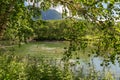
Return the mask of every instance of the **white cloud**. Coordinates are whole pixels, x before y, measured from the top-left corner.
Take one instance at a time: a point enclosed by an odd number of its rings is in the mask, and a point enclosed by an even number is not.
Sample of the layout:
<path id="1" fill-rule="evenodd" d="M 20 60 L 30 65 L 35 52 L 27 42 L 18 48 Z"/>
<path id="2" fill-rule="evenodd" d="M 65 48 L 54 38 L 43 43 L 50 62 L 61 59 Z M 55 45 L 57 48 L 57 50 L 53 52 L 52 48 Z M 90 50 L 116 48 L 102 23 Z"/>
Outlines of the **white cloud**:
<path id="1" fill-rule="evenodd" d="M 29 2 L 25 1 L 24 4 L 26 6 L 33 5 L 33 2 Z"/>
<path id="2" fill-rule="evenodd" d="M 61 5 L 59 5 L 55 7 L 51 7 L 50 9 L 54 9 L 59 12 L 62 13 L 62 7 L 64 6 Z"/>
<path id="3" fill-rule="evenodd" d="M 57 11 L 61 13 L 62 13 L 62 7 L 64 6 L 60 5 L 55 6 L 57 7 L 52 7 L 51 5 L 50 9 L 58 10 Z M 30 2 L 29 0 L 27 1 L 26 2 L 25 0 L 24 5 L 27 6 L 31 5 L 32 7 L 33 3 L 34 2 Z M 37 3 L 35 3 L 35 7 L 40 7 L 40 5 L 43 0 Z"/>

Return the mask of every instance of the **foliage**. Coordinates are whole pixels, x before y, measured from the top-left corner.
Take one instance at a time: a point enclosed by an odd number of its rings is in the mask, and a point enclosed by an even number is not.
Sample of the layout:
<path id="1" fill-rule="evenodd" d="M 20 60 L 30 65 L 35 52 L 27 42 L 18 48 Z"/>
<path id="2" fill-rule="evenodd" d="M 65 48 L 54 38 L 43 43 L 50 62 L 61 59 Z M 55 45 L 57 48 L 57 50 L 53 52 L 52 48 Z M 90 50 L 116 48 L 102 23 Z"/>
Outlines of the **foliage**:
<path id="1" fill-rule="evenodd" d="M 24 7 L 24 1 L 22 0 L 5 0 L 7 1 L 0 0 L 0 6 L 1 4 L 0 11 L 0 40 L 4 33 L 5 28 L 7 34 L 5 34 L 9 39 L 9 35 L 10 35 L 12 39 L 18 38 L 19 42 L 24 41 L 26 41 L 27 38 L 31 37 L 32 34 L 34 34 L 33 32 L 33 22 L 30 17 L 35 17 L 40 16 L 40 10 L 46 10 L 53 6 L 60 4 L 69 9 L 72 18 L 77 15 L 80 19 L 77 21 L 72 20 L 71 24 L 72 28 L 68 28 L 67 30 L 69 31 L 67 35 L 66 39 L 70 41 L 69 47 L 67 49 L 66 47 L 65 56 L 63 59 L 66 63 L 65 64 L 65 71 L 66 73 L 64 77 L 62 73 L 60 70 L 60 75 L 58 75 L 59 71 L 58 69 L 57 77 L 55 75 L 55 78 L 61 79 L 61 75 L 67 80 L 67 78 L 69 80 L 73 77 L 70 74 L 68 69 L 69 65 L 68 63 L 74 52 L 78 50 L 83 49 L 85 52 L 86 47 L 90 44 L 88 42 L 91 40 L 96 43 L 90 43 L 95 46 L 97 46 L 95 48 L 91 49 L 91 53 L 95 53 L 97 57 L 98 56 L 102 56 L 105 58 L 104 62 L 109 62 L 110 60 L 113 64 L 116 58 L 116 54 L 119 62 L 120 40 L 120 33 L 119 24 L 115 25 L 115 20 L 119 18 L 120 14 L 119 11 L 119 7 L 115 6 L 117 1 L 118 2 L 120 1 L 118 0 L 90 0 L 92 1 L 84 0 L 72 0 L 74 1 L 68 0 L 43 0 L 41 3 L 40 7 L 35 7 L 35 3 L 42 0 L 34 0 L 33 6 Z M 38 79 L 39 74 L 39 71 L 41 75 L 40 67 L 36 63 L 37 58 L 35 58 L 30 62 L 34 62 L 29 65 L 28 63 L 28 70 L 27 70 L 25 65 L 24 64 L 20 62 L 16 62 L 16 57 L 12 55 L 3 55 L 1 58 L 1 63 L 3 63 L 4 64 L 0 66 L 2 74 L 0 74 L 1 79 L 14 79 L 19 77 L 26 76 L 25 79 Z M 96 27 L 95 29 L 95 33 L 90 31 L 91 35 L 93 35 L 98 38 L 93 38 L 91 39 L 86 39 L 86 31 L 88 31 L 87 34 L 89 33 L 89 29 L 86 27 L 91 23 Z M 43 79 L 48 79 L 48 77 L 50 78 L 52 72 L 52 68 L 48 65 L 45 64 L 45 67 L 48 66 L 48 72 L 46 73 L 46 69 L 47 68 L 42 68 L 44 73 L 46 74 L 42 76 Z M 68 12 L 66 8 L 63 8 L 63 17 L 66 17 Z M 42 25 L 39 27 L 43 27 L 45 23 L 41 21 L 40 25 Z M 31 71 L 35 71 L 38 72 L 31 75 Z M 43 30 L 42 31 L 48 28 L 46 25 L 46 27 L 41 29 Z M 108 7 L 104 7 L 103 3 L 105 3 Z M 112 13 L 116 12 L 117 17 Z M 21 74 L 26 70 L 28 71 L 25 71 L 25 74 Z M 9 34 L 11 33 L 15 33 L 13 35 Z M 81 21 L 83 20 L 87 21 L 85 22 Z M 37 31 L 37 34 L 39 34 L 39 31 Z M 30 76 L 26 75 L 29 73 Z M 34 29 L 37 30 L 35 27 Z M 20 69 L 16 69 L 19 68 L 20 66 Z M 10 60 L 14 59 L 13 60 L 13 61 Z M 49 70 L 50 68 L 50 73 Z"/>
<path id="2" fill-rule="evenodd" d="M 37 40 L 67 40 L 68 35 L 66 35 L 70 32 L 69 31 L 68 29 L 72 28 L 71 24 L 72 24 L 70 20 L 62 20 L 64 21 L 45 21 L 45 23 L 44 24 L 40 24 L 40 21 L 37 21 L 33 23 L 33 26 L 35 34 Z M 68 21 L 68 25 L 66 22 Z"/>
<path id="3" fill-rule="evenodd" d="M 2 6 L 0 8 L 1 11 L 0 11 L 0 37 L 2 37 L 3 34 L 4 33 L 4 31 L 6 29 L 6 26 L 7 26 L 8 22 L 10 21 L 11 18 L 11 16 L 16 15 L 18 12 L 20 15 L 21 13 L 19 13 L 22 9 L 24 5 L 22 0 L 12 0 L 12 1 L 11 0 L 6 0 L 6 1 L 0 0 L 0 5 Z M 13 18 L 12 20 L 14 20 Z M 22 14 L 23 14 L 23 13 Z M 14 17 L 15 18 L 15 17 Z"/>
<path id="4" fill-rule="evenodd" d="M 89 20 L 89 21 L 91 20 L 97 22 L 95 21 L 99 21 L 98 18 L 99 17 L 101 18 L 99 19 L 104 19 L 112 21 L 115 19 L 119 18 L 119 12 L 118 10 L 119 8 L 113 4 L 117 4 L 115 2 L 119 1 L 120 0 L 113 1 L 115 0 L 106 1 L 108 0 L 94 1 L 95 0 L 91 1 L 81 0 L 82 1 L 77 0 L 73 1 L 69 0 L 62 1 L 64 0 L 52 0 L 52 3 L 51 0 L 43 0 L 40 5 L 35 6 L 37 5 L 35 4 L 41 0 L 34 0 L 33 6 L 29 6 L 27 7 L 29 11 L 30 12 L 28 13 L 33 15 L 33 17 L 40 16 L 40 10 L 44 10 L 49 9 L 49 8 L 52 4 L 54 6 L 58 5 L 58 3 L 69 9 L 72 15 L 73 16 L 78 15 L 80 18 Z M 24 5 L 23 2 L 25 1 L 21 0 L 7 0 L 5 1 L 0 1 L 1 6 L 0 11 L 1 9 L 0 18 L 0 27 L 1 25 L 0 33 L 1 31 L 0 35 L 2 36 L 4 29 L 6 29 L 6 27 L 9 22 L 11 18 L 11 16 L 15 17 L 13 18 L 12 19 L 13 23 L 16 23 L 13 21 L 16 16 L 13 16 L 17 14 L 20 16 L 20 15 L 24 17 L 21 18 L 27 19 L 31 18 L 30 16 L 26 18 L 26 11 L 28 11 L 24 9 Z M 68 10 L 67 12 L 66 8 L 64 8 L 63 11 L 63 15 L 67 15 Z M 118 16 L 118 17 L 116 17 L 113 15 L 114 11 L 116 11 Z M 104 2 L 107 6 L 105 9 L 103 4 Z M 24 25 L 24 22 L 22 25 L 26 26 L 26 22 Z M 21 23 L 19 19 L 18 17 L 19 24 L 20 23 Z M 28 1 L 32 2 L 31 0 Z"/>
<path id="5" fill-rule="evenodd" d="M 100 38 L 98 44 L 95 45 L 100 46 L 105 49 L 102 50 L 106 51 L 110 49 L 107 48 L 111 47 L 111 45 L 107 45 L 107 47 L 106 48 L 106 44 L 110 43 L 114 44 L 115 41 L 116 43 L 112 47 L 117 45 L 118 43 L 119 45 L 119 38 L 118 33 L 115 33 L 113 26 L 116 26 L 114 20 L 118 19 L 113 14 L 114 11 L 118 11 L 117 6 L 115 6 L 118 0 L 114 1 L 114 0 L 107 1 L 107 0 L 94 1 L 78 0 L 73 1 L 69 0 L 64 0 L 66 1 L 60 0 L 52 0 L 52 3 L 51 0 L 44 0 L 42 1 L 40 6 L 38 8 L 35 4 L 41 0 L 34 0 L 33 6 L 29 6 L 25 8 L 22 0 L 17 1 L 19 0 L 12 1 L 8 0 L 6 1 L 1 1 L 0 3 L 2 7 L 1 6 L 1 11 L 0 15 L 1 15 L 0 21 L 1 27 L 5 26 L 4 27 L 5 29 L 7 25 L 8 26 L 6 32 L 7 33 L 6 36 L 9 37 L 9 35 L 14 39 L 16 38 L 16 36 L 18 37 L 19 41 L 26 41 L 27 39 L 27 38 L 31 37 L 32 34 L 34 34 L 33 29 L 37 30 L 37 34 L 39 34 L 39 32 L 35 26 L 34 22 L 31 20 L 31 16 L 32 17 L 40 16 L 40 10 L 44 10 L 49 9 L 49 8 L 52 4 L 54 6 L 58 5 L 58 3 L 69 9 L 73 17 L 77 15 L 79 16 L 78 21 L 71 20 L 73 21 L 70 22 L 71 27 L 74 27 L 71 29 L 67 29 L 69 34 L 68 33 L 67 40 L 71 40 L 71 42 L 70 44 L 74 45 L 73 47 L 75 47 L 75 45 L 73 44 L 78 44 L 81 46 L 84 46 L 79 44 L 85 43 L 85 44 L 87 43 L 82 41 L 84 41 L 83 36 L 86 36 L 86 30 L 89 34 L 89 30 L 87 28 L 90 22 L 91 23 L 97 27 L 98 33 L 101 35 L 97 38 Z M 64 8 L 63 11 L 63 15 L 66 16 L 67 12 L 66 8 Z M 45 25 L 44 22 L 41 21 L 41 23 L 36 23 L 41 25 L 41 27 L 43 27 L 43 25 Z M 0 35 L 3 34 L 3 27 L 1 28 Z M 6 15 L 5 20 L 1 20 L 3 19 L 2 15 Z M 60 31 L 57 29 L 53 29 L 53 31 L 51 29 L 51 32 L 54 32 L 54 30 L 58 31 Z M 45 26 L 47 27 L 41 29 L 43 31 L 49 27 Z M 56 35 L 50 35 L 49 33 L 51 39 L 52 37 L 53 36 L 58 36 Z M 104 7 L 103 3 L 107 5 L 108 6 Z M 7 13 L 7 9 L 8 10 L 10 14 L 5 14 Z M 111 41 L 108 37 L 109 35 L 111 39 L 112 37 L 112 40 Z M 116 13 L 118 16 L 119 18 L 119 13 L 120 12 Z M 9 33 L 14 33 L 16 34 L 12 35 Z M 85 23 L 81 20 L 85 20 L 86 21 Z M 116 39 L 113 40 L 114 36 Z M 95 35 L 95 33 L 91 34 L 94 35 Z M 9 31 L 9 27 L 11 27 L 10 29 Z M 60 36 L 63 34 L 59 34 Z M 8 5 L 10 6 L 5 6 Z M 101 44 L 103 45 L 98 45 Z M 10 12 L 9 10 L 10 8 Z M 118 30 L 117 28 L 116 30 Z M 100 51 L 102 51 L 101 49 Z M 105 21 L 102 21 L 103 20 Z M 69 25 L 69 22 L 68 23 Z"/>
<path id="6" fill-rule="evenodd" d="M 50 80 L 50 79 L 54 80 L 58 79 L 56 80 L 62 80 L 62 79 L 64 76 L 62 70 L 59 69 L 58 66 L 54 65 L 50 65 L 52 64 L 47 60 L 45 60 L 41 58 L 36 58 L 27 56 L 25 57 L 16 56 L 13 54 L 2 54 L 1 52 L 0 59 L 1 57 L 0 62 L 0 79 L 4 80 L 8 79 L 11 80 L 15 79 L 14 80 L 18 79 L 27 80 Z"/>
<path id="7" fill-rule="evenodd" d="M 110 74 L 111 73 L 107 73 L 104 75 L 103 76 L 99 75 L 99 72 L 95 72 L 94 68 L 92 69 L 91 67 L 93 66 L 91 66 L 89 70 L 88 75 L 84 74 L 84 72 L 81 67 L 78 72 L 77 71 L 78 75 L 73 73 L 75 72 L 69 67 L 73 67 L 72 65 L 67 68 L 69 69 L 66 69 L 66 66 L 62 63 L 64 62 L 58 63 L 59 62 L 58 60 L 50 59 L 46 59 L 43 57 L 32 57 L 28 55 L 23 57 L 24 56 L 18 56 L 8 51 L 5 53 L 1 52 L 0 55 L 0 79 L 3 80 L 17 80 L 15 79 L 22 80 L 20 79 L 25 80 L 94 80 L 92 79 L 98 80 L 98 79 L 102 80 L 102 79 L 106 80 L 111 79 L 109 80 L 114 80 Z"/>

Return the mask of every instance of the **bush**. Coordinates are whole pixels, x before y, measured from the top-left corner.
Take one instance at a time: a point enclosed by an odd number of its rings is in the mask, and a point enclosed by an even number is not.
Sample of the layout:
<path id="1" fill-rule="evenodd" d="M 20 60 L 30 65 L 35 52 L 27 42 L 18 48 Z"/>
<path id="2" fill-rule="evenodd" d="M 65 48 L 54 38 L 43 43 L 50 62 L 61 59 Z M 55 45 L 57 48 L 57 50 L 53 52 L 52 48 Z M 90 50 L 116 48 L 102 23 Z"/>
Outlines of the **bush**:
<path id="1" fill-rule="evenodd" d="M 39 24 L 39 20 L 38 22 L 34 22 L 33 28 L 34 26 L 34 30 L 36 37 L 35 39 L 38 40 L 66 40 L 67 36 L 68 38 L 69 30 L 73 27 L 71 26 L 72 22 L 68 21 L 68 23 L 67 23 L 63 21 L 52 21 L 54 22 L 50 21 L 47 21 L 43 24 L 37 25 L 35 24 Z"/>
<path id="2" fill-rule="evenodd" d="M 62 69 L 56 65 L 52 65 L 51 61 L 53 60 L 42 59 L 44 58 L 40 57 L 42 58 L 32 57 L 28 56 L 24 57 L 17 56 L 13 54 L 9 54 L 5 53 L 7 54 L 0 53 L 0 80 L 64 80 L 64 76 L 65 78 L 63 71 L 64 70 L 60 70 Z M 67 78 L 66 80 L 68 80 Z"/>
<path id="3" fill-rule="evenodd" d="M 97 80 L 104 80 L 102 79 L 107 80 L 114 80 L 113 76 L 109 73 L 106 74 L 102 76 L 98 75 L 100 74 L 93 69 L 95 68 L 89 70 L 89 72 L 91 72 L 86 75 L 85 76 L 84 71 L 83 72 L 82 68 L 79 70 L 78 75 L 74 75 L 77 73 L 74 74 L 74 71 L 71 71 L 70 66 L 68 67 L 63 64 L 61 67 L 59 64 L 59 66 L 55 63 L 57 63 L 56 60 L 51 59 L 50 61 L 50 59 L 46 59 L 42 57 L 30 57 L 29 55 L 24 57 L 13 55 L 15 54 L 5 53 L 0 53 L 0 80 L 94 80 L 92 79 Z"/>

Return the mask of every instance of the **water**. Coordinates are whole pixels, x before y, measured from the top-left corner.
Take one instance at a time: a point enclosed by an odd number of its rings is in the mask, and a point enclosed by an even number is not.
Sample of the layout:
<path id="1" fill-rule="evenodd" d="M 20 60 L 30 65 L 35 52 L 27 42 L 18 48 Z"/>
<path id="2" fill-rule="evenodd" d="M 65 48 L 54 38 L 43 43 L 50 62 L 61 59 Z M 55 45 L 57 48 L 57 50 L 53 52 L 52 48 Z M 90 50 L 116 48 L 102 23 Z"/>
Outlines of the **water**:
<path id="1" fill-rule="evenodd" d="M 85 75 L 86 76 L 90 74 L 92 72 L 89 70 L 95 71 L 97 75 L 98 72 L 101 78 L 101 75 L 102 77 L 107 76 L 109 76 L 109 74 L 112 75 L 115 80 L 120 80 L 120 66 L 117 60 L 116 59 L 115 64 L 110 63 L 109 66 L 103 66 L 99 65 L 103 62 L 103 59 L 99 57 L 94 57 L 90 59 L 90 65 L 89 62 L 85 62 L 84 60 L 80 59 L 81 60 L 70 59 L 69 61 L 71 65 L 75 63 L 77 61 L 79 61 L 80 64 L 76 64 L 70 67 L 70 68 L 74 74 L 80 76 L 81 75 Z M 64 62 L 60 61 L 60 59 L 56 62 L 58 62 L 59 63 L 56 63 L 60 65 L 61 63 L 63 68 L 64 66 L 63 67 Z M 78 73 L 81 72 L 80 74 Z M 99 79 L 101 80 L 103 79 Z"/>
<path id="2" fill-rule="evenodd" d="M 108 66 L 103 66 L 99 65 L 104 61 L 102 59 L 98 57 L 95 57 L 90 60 L 90 64 L 87 63 L 89 62 L 84 62 L 81 60 L 78 61 L 81 63 L 74 66 L 72 66 L 72 70 L 76 75 L 78 71 L 79 73 L 79 70 L 82 70 L 82 74 L 86 75 L 89 74 L 90 70 L 90 69 L 94 69 L 95 71 L 100 73 L 101 76 L 103 76 L 108 73 L 110 73 L 115 79 L 116 80 L 120 80 L 120 66 L 117 60 L 116 59 L 115 64 L 110 63 L 110 65 Z M 72 63 L 76 61 L 77 60 L 72 60 L 71 58 L 70 62 Z"/>
<path id="3" fill-rule="evenodd" d="M 98 58 L 93 58 L 92 63 L 93 61 L 93 65 L 96 71 L 98 71 L 102 72 L 104 69 L 105 67 L 105 72 L 109 72 L 108 71 L 112 73 L 112 75 L 117 79 L 115 80 L 120 80 L 120 66 L 117 60 L 116 59 L 115 64 L 110 63 L 110 65 L 106 67 L 100 66 L 101 62 L 102 64 L 102 58 L 101 60 L 98 56 Z"/>

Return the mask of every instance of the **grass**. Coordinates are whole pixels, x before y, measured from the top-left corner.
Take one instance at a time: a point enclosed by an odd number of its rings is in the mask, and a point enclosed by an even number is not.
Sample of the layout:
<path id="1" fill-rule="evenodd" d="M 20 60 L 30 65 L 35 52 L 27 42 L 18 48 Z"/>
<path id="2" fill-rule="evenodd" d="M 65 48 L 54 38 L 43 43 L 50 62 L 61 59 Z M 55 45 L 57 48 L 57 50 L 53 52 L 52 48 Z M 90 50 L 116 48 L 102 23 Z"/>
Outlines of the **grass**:
<path id="1" fill-rule="evenodd" d="M 23 44 L 19 49 L 18 45 L 15 49 L 15 54 L 24 56 L 25 55 L 38 56 L 39 57 L 40 56 L 44 56 L 50 58 L 54 58 L 52 57 L 57 58 L 61 58 L 64 51 L 64 47 L 68 45 L 68 43 L 66 42 L 59 42 L 61 41 L 53 42 L 44 41 L 42 42 L 34 42 L 26 44 Z"/>
<path id="2" fill-rule="evenodd" d="M 52 42 L 48 41 L 43 41 L 39 42 L 32 42 L 27 44 L 23 44 L 20 48 L 17 44 L 14 49 L 15 51 L 13 52 L 17 55 L 24 56 L 28 55 L 36 57 L 41 57 L 42 56 L 43 57 L 57 59 L 55 58 L 59 59 L 57 58 L 62 58 L 63 56 L 64 51 L 64 47 L 67 47 L 68 46 L 68 42 L 66 41 L 50 41 Z M 87 60 L 89 60 L 89 59 L 86 53 L 83 54 L 81 51 L 78 56 L 81 57 L 79 58 L 86 61 Z"/>
<path id="3" fill-rule="evenodd" d="M 64 50 L 64 47 L 68 47 L 69 43 L 68 41 L 45 41 L 35 42 L 31 42 L 27 44 L 22 44 L 20 48 L 19 45 L 12 45 L 15 47 L 13 47 L 10 45 L 8 45 L 8 42 L 3 41 L 3 42 L 1 41 L 2 44 L 4 42 L 5 45 L 1 45 L 3 46 L 3 51 L 9 50 L 14 52 L 15 54 L 20 56 L 24 56 L 28 55 L 36 57 L 42 57 L 40 56 L 47 58 L 51 58 L 55 59 L 58 58 L 56 59 L 61 58 L 63 57 Z M 85 60 L 89 61 L 89 57 L 86 55 L 89 53 L 89 49 L 87 49 L 87 52 L 86 50 L 84 54 L 83 51 L 77 52 L 80 54 L 76 55 L 80 57 L 79 58 L 85 61 L 87 61 Z M 75 57 L 77 56 L 73 56 L 73 60 Z"/>

